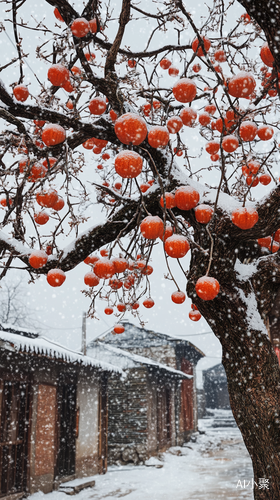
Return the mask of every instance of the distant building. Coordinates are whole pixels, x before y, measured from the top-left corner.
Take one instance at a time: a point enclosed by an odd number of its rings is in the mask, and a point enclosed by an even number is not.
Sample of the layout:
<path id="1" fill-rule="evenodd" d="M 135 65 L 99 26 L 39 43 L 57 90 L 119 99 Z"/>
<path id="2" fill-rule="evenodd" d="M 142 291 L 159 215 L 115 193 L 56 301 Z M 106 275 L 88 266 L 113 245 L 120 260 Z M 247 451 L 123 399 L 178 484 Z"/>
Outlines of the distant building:
<path id="1" fill-rule="evenodd" d="M 197 395 L 197 401 L 198 415 L 198 419 L 202 419 L 205 415 L 206 411 L 206 407 L 205 392 L 203 388 L 198 388 L 196 389 Z"/>
<path id="2" fill-rule="evenodd" d="M 126 331 L 120 335 L 115 335 L 109 333 L 99 336 L 98 340 L 100 344 L 104 344 L 112 346 L 166 365 L 191 377 L 182 379 L 176 390 L 175 403 L 176 443 L 179 446 L 189 439 L 192 432 L 197 431 L 197 408 L 196 391 L 195 368 L 198 361 L 204 356 L 203 352 L 190 342 L 182 338 L 161 333 L 138 327 L 127 321 L 123 322 Z"/>
<path id="3" fill-rule="evenodd" d="M 113 373 L 119 378 L 123 373 L 121 369 L 104 362 L 79 354 L 26 330 L 0 325 L 0 497 L 15 500 L 25 494 L 31 494 L 37 491 L 50 492 L 62 482 L 66 480 L 107 472 L 107 382 L 109 374 Z"/>
<path id="4" fill-rule="evenodd" d="M 231 409 L 230 405 L 226 374 L 223 365 L 220 363 L 206 370 L 203 370 L 203 382 L 205 397 L 205 404 L 206 408 L 217 409 Z"/>

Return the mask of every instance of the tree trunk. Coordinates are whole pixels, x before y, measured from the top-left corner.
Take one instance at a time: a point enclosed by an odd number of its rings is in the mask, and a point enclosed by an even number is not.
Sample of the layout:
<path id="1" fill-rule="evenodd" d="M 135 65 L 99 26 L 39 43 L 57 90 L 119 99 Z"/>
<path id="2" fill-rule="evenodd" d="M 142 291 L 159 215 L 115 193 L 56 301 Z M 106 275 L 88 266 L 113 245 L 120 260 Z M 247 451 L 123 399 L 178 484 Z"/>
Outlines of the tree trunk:
<path id="1" fill-rule="evenodd" d="M 259 25 L 263 30 L 270 48 L 274 56 L 275 60 L 278 69 L 279 71 L 280 65 L 279 37 L 279 24 L 278 22 L 280 14 L 280 0 L 238 0 L 239 3 L 245 8 L 247 12 Z"/>
<path id="2" fill-rule="evenodd" d="M 280 498 L 280 373 L 278 360 L 268 336 L 264 323 L 258 311 L 256 298 L 251 281 L 243 281 L 238 279 L 238 275 L 232 271 L 227 272 L 226 277 L 216 272 L 210 274 L 220 281 L 221 290 L 218 296 L 212 301 L 203 301 L 198 298 L 194 289 L 194 284 L 201 275 L 201 270 L 197 276 L 195 275 L 201 267 L 201 261 L 199 266 L 193 265 L 189 276 L 188 287 L 188 294 L 201 312 L 220 341 L 223 349 L 223 363 L 227 376 L 230 399 L 232 411 L 253 463 L 255 487 L 254 488 L 255 500 L 275 500 Z M 269 479 L 269 490 L 265 488 L 260 488 L 259 479 Z M 214 269 L 218 267 L 212 264 Z"/>

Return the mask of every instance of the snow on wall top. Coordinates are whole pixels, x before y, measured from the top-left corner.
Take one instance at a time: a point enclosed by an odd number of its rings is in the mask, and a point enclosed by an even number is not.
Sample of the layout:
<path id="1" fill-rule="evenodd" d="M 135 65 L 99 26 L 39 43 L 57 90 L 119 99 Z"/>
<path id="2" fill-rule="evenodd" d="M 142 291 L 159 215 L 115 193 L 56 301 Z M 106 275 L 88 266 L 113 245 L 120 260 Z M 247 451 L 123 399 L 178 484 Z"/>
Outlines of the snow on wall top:
<path id="1" fill-rule="evenodd" d="M 0 330 L 0 349 L 5 348 L 11 351 L 15 350 L 19 352 L 33 353 L 56 359 L 65 361 L 69 363 L 76 363 L 85 366 L 92 366 L 101 369 L 105 371 L 116 372 L 124 375 L 122 370 L 119 366 L 115 366 L 105 361 L 96 359 L 93 357 L 83 355 L 53 342 L 42 336 L 38 336 L 37 338 L 30 338 L 23 335 Z"/>
<path id="2" fill-rule="evenodd" d="M 92 343 L 89 350 L 94 356 L 94 357 L 102 360 L 104 357 L 111 362 L 117 365 L 123 370 L 134 367 L 138 364 L 151 366 L 156 367 L 163 370 L 171 373 L 182 378 L 192 379 L 194 376 L 186 374 L 179 370 L 174 369 L 164 364 L 160 363 L 148 358 L 138 355 L 132 353 L 112 346 L 107 344 L 96 342 L 95 345 Z"/>

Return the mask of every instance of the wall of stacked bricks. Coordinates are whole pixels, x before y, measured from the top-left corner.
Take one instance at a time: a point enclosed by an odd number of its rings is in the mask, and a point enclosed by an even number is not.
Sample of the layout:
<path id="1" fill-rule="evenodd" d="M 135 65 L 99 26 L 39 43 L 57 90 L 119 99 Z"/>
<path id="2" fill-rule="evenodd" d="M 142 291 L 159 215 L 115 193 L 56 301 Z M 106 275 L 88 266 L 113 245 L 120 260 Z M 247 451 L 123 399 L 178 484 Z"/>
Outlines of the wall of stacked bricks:
<path id="1" fill-rule="evenodd" d="M 108 385 L 108 463 L 114 463 L 118 461 L 132 461 L 137 463 L 146 459 L 147 453 L 148 429 L 148 416 L 147 409 L 150 403 L 150 399 L 147 393 L 147 367 L 142 368 L 127 370 L 127 378 L 121 381 L 114 376 L 110 377 Z"/>
<path id="2" fill-rule="evenodd" d="M 140 347 L 126 348 L 129 352 L 149 358 L 178 370 L 181 370 L 181 361 L 184 356 L 192 362 L 194 367 L 194 360 L 192 360 L 191 353 L 185 353 L 185 347 L 178 345 L 175 348 L 175 343 L 152 347 Z M 196 381 L 195 368 L 193 371 L 193 387 L 194 427 L 192 431 L 184 431 L 182 422 L 181 407 L 181 382 L 178 382 L 176 390 L 175 405 L 175 415 L 177 444 L 181 446 L 184 442 L 189 440 L 191 433 L 197 431 L 198 422 L 197 417 Z"/>
<path id="3" fill-rule="evenodd" d="M 131 369 L 127 371 L 127 378 L 123 381 L 118 380 L 114 377 L 110 377 L 108 388 L 109 415 L 108 424 L 108 457 L 109 463 L 124 463 L 131 462 L 138 463 L 154 455 L 171 445 L 176 445 L 176 394 L 178 383 L 168 375 L 164 376 L 162 372 L 146 367 L 139 369 Z M 166 417 L 166 408 L 161 407 L 161 414 L 158 413 L 158 402 L 166 387 L 170 389 L 171 435 L 170 442 L 159 443 L 158 436 L 159 419 L 164 422 Z"/>
<path id="4" fill-rule="evenodd" d="M 128 375 L 126 379 L 122 381 L 115 377 L 110 377 L 108 387 L 109 414 L 108 427 L 108 435 L 110 444 L 120 444 L 134 443 L 141 444 L 147 435 L 147 417 L 146 410 L 148 403 L 146 388 L 146 368 L 141 369 L 133 369 L 128 371 Z"/>

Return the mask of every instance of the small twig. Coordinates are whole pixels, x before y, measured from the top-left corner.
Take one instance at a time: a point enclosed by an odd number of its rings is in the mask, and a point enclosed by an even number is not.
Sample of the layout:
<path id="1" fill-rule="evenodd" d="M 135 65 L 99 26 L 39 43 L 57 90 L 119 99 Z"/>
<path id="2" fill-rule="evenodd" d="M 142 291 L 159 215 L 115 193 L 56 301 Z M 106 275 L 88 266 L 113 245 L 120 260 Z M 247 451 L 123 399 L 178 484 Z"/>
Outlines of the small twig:
<path id="1" fill-rule="evenodd" d="M 206 228 L 207 231 L 211 241 L 210 253 L 208 267 L 206 272 L 206 276 L 208 276 L 210 269 L 213 257 L 213 255 L 214 241 L 207 225 Z"/>
<path id="2" fill-rule="evenodd" d="M 17 31 L 17 19 L 16 21 L 17 9 L 16 0 L 13 0 L 12 3 L 13 23 L 13 28 L 16 45 L 16 47 L 18 54 L 20 62 L 19 66 L 20 72 L 20 77 L 18 81 L 18 84 L 22 83 L 23 79 L 23 68 L 22 70 L 23 64 L 22 54 L 21 51 L 20 44 Z"/>

